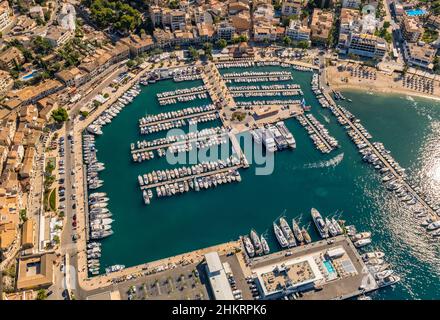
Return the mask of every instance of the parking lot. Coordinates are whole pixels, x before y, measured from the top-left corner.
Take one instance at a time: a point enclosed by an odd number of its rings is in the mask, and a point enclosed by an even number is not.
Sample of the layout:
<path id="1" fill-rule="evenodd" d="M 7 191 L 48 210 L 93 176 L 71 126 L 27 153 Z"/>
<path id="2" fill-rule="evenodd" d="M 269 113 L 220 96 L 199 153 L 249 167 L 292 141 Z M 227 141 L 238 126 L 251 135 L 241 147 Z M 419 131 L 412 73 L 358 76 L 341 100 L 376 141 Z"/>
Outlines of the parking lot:
<path id="1" fill-rule="evenodd" d="M 167 300 L 171 299 L 184 300 L 205 300 L 209 299 L 207 285 L 207 280 L 203 271 L 203 266 L 193 264 L 182 267 L 178 267 L 155 275 L 150 275 L 120 284 L 119 289 L 122 300 Z"/>

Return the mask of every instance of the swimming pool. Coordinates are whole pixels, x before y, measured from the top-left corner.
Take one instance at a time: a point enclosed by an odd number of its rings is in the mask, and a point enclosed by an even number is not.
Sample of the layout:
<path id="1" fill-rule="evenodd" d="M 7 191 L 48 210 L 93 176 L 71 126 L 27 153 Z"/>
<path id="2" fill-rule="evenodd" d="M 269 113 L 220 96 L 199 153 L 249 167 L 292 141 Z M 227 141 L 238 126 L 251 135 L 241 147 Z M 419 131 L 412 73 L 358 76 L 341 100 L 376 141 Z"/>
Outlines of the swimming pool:
<path id="1" fill-rule="evenodd" d="M 22 80 L 25 81 L 32 79 L 37 73 L 37 70 L 32 70 L 31 72 L 22 77 Z"/>
<path id="2" fill-rule="evenodd" d="M 408 16 L 416 16 L 425 15 L 427 12 L 423 9 L 410 9 L 412 10 L 407 10 L 405 11 Z"/>
<path id="3" fill-rule="evenodd" d="M 329 274 L 336 273 L 336 271 L 333 266 L 329 260 L 324 260 L 323 263 L 326 269 Z"/>

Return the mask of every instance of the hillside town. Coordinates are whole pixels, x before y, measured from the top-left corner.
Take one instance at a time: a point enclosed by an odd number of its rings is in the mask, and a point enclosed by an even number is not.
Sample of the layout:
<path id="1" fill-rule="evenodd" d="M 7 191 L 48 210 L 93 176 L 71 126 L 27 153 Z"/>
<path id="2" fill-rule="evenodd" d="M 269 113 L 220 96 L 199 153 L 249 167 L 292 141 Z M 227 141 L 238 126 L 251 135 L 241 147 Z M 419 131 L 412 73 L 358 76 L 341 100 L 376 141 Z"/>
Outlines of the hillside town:
<path id="1" fill-rule="evenodd" d="M 378 81 L 385 84 L 388 79 L 398 79 L 400 90 L 411 90 L 416 93 L 440 96 L 440 61 L 438 57 L 440 21 L 440 1 L 393 0 L 170 0 L 126 1 L 106 0 L 2 0 L 0 6 L 0 263 L 3 274 L 4 298 L 12 300 L 45 298 L 45 290 L 57 282 L 55 274 L 59 268 L 63 236 L 61 230 L 72 223 L 66 220 L 67 211 L 74 212 L 77 204 L 75 194 L 65 192 L 65 181 L 74 175 L 74 165 L 65 163 L 65 153 L 74 152 L 64 147 L 65 141 L 73 139 L 72 126 L 75 121 L 83 120 L 110 100 L 116 92 L 138 79 L 145 71 L 197 60 L 211 61 L 263 58 L 288 48 L 299 61 L 326 69 L 336 86 L 357 85 L 350 75 L 358 66 L 381 74 Z M 409 88 L 405 80 L 410 74 L 433 84 Z M 24 270 L 34 263 L 39 263 L 40 275 L 28 276 Z M 214 266 L 218 257 L 207 256 Z"/>

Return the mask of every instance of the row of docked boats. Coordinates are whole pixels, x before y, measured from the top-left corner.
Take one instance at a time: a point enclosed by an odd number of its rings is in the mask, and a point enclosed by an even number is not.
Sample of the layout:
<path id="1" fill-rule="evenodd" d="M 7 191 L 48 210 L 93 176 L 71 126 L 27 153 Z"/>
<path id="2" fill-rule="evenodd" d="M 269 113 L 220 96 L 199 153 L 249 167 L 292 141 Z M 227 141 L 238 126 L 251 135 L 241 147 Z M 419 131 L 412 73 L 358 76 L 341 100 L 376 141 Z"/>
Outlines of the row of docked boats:
<path id="1" fill-rule="evenodd" d="M 367 252 L 360 255 L 367 268 L 369 273 L 373 275 L 375 279 L 378 286 L 383 287 L 391 285 L 400 281 L 400 277 L 394 274 L 394 270 L 390 269 L 390 264 L 386 263 L 384 259 L 385 255 L 382 251 L 370 251 L 372 252 Z M 356 248 L 360 249 L 371 243 L 371 232 L 358 232 L 355 227 L 351 225 L 346 227 L 347 234 L 355 246 Z"/>
<path id="2" fill-rule="evenodd" d="M 224 61 L 220 63 L 215 63 L 216 68 L 219 69 L 239 68 L 244 68 L 256 66 L 255 65 L 254 59 L 250 58 L 246 58 L 248 59 L 244 59 L 236 60 L 236 59 L 228 61 Z"/>
<path id="3" fill-rule="evenodd" d="M 145 140 L 139 141 L 131 144 L 131 151 L 136 151 L 136 149 L 143 149 L 152 147 L 163 146 L 174 143 L 178 142 L 194 140 L 201 138 L 208 137 L 206 136 L 226 134 L 230 131 L 228 129 L 222 126 L 218 126 L 216 127 L 206 128 L 201 130 L 195 131 L 191 131 L 186 134 L 174 135 L 168 135 L 164 137 L 152 140 Z"/>
<path id="4" fill-rule="evenodd" d="M 211 174 L 200 177 L 190 177 L 184 180 L 175 182 L 169 182 L 155 188 L 157 197 L 168 197 L 185 193 L 193 190 L 198 192 L 198 191 L 215 187 L 222 184 L 226 184 L 234 182 L 241 182 L 241 177 L 237 169 L 229 169 L 229 170 Z M 144 203 L 149 204 L 151 197 L 149 193 L 150 189 L 147 190 L 149 191 L 143 190 Z"/>
<path id="5" fill-rule="evenodd" d="M 266 76 L 250 77 L 252 78 L 246 77 L 239 77 L 228 79 L 224 79 L 225 84 L 226 83 L 247 83 L 268 82 L 274 82 L 289 81 L 293 79 L 293 77 L 289 74 L 290 75 L 280 76 L 270 76 L 264 77 Z"/>
<path id="6" fill-rule="evenodd" d="M 224 160 L 221 159 L 216 161 L 202 162 L 198 164 L 191 166 L 187 167 L 185 166 L 178 168 L 162 170 L 158 170 L 142 175 L 144 176 L 138 175 L 138 181 L 140 186 L 147 186 L 150 184 L 155 184 L 159 183 L 192 176 L 196 176 L 202 174 L 233 167 L 239 165 L 240 161 L 235 156 L 231 156 Z"/>
<path id="7" fill-rule="evenodd" d="M 112 122 L 112 119 L 116 117 L 124 107 L 130 103 L 140 92 L 140 88 L 138 84 L 136 84 L 125 92 L 115 103 L 110 106 L 99 115 L 86 129 L 89 133 L 98 135 L 102 135 L 102 127 Z"/>
<path id="8" fill-rule="evenodd" d="M 90 194 L 88 202 L 89 210 L 89 220 L 90 238 L 94 240 L 101 239 L 105 238 L 113 234 L 111 227 L 113 221 L 111 212 L 107 209 L 109 199 L 104 192 L 96 192 Z"/>
<path id="9" fill-rule="evenodd" d="M 232 91 L 252 90 L 258 91 L 263 90 L 284 90 L 299 89 L 301 85 L 297 84 L 274 84 L 272 85 L 262 85 L 242 86 L 234 86 L 229 88 L 229 91 L 234 92 Z"/>
<path id="10" fill-rule="evenodd" d="M 97 275 L 99 274 L 100 266 L 100 262 L 99 258 L 101 257 L 101 243 L 97 242 L 88 242 L 86 251 L 87 257 L 87 267 L 89 272 L 93 275 Z"/>
<path id="11" fill-rule="evenodd" d="M 156 95 L 158 99 L 177 96 L 181 95 L 190 94 L 195 94 L 201 92 L 208 90 L 207 89 L 205 85 L 202 85 L 200 86 L 188 88 L 178 89 L 170 91 L 166 91 L 161 93 L 157 93 Z"/>
<path id="12" fill-rule="evenodd" d="M 324 131 L 321 127 L 315 127 L 315 125 L 303 115 L 297 115 L 296 118 L 300 124 L 304 127 L 312 140 L 314 144 L 317 149 L 324 153 L 330 153 L 334 148 L 327 141 L 323 136 L 328 136 L 331 141 L 337 141 L 329 135 L 326 129 L 324 127 Z"/>
<path id="13" fill-rule="evenodd" d="M 175 128 L 179 128 L 188 125 L 194 125 L 198 123 L 202 123 L 215 120 L 219 118 L 219 113 L 214 111 L 211 113 L 205 114 L 198 116 L 196 116 L 186 119 L 173 120 L 153 125 L 142 126 L 140 129 L 141 134 L 148 134 L 168 130 Z"/>
<path id="14" fill-rule="evenodd" d="M 291 73 L 287 71 L 246 71 L 244 72 L 229 72 L 222 75 L 223 79 L 225 80 L 233 78 L 249 78 L 268 77 L 275 77 L 288 76 L 292 77 Z"/>
<path id="15" fill-rule="evenodd" d="M 341 225 L 334 217 L 330 218 L 325 217 L 327 218 L 324 219 L 318 210 L 312 207 L 311 212 L 311 216 L 317 230 L 320 236 L 324 239 L 336 236 L 341 235 L 345 232 L 344 231 Z"/>
<path id="16" fill-rule="evenodd" d="M 162 106 L 178 103 L 176 102 L 186 102 L 193 101 L 197 99 L 205 99 L 209 98 L 207 92 L 201 92 L 201 93 L 186 95 L 180 95 L 173 98 L 165 98 L 159 99 L 159 104 Z"/>
<path id="17" fill-rule="evenodd" d="M 285 218 L 281 217 L 279 220 L 279 225 L 275 222 L 273 222 L 273 230 L 279 244 L 282 248 L 290 247 L 294 247 L 303 244 L 307 244 L 311 242 L 311 238 L 309 234 L 305 228 L 300 228 L 295 220 L 296 219 L 292 219 L 292 228 L 289 224 Z"/>
<path id="18" fill-rule="evenodd" d="M 262 233 L 261 238 L 254 229 L 252 229 L 249 235 L 246 235 L 242 237 L 243 244 L 247 253 L 251 257 L 257 256 L 266 255 L 270 253 L 270 248 L 266 239 Z"/>
<path id="19" fill-rule="evenodd" d="M 405 171 L 391 155 L 391 152 L 385 148 L 383 144 L 379 142 L 367 143 L 373 136 L 365 129 L 357 118 L 342 106 L 330 104 L 329 108 L 337 118 L 340 124 L 344 126 L 348 134 L 357 147 L 362 155 L 364 161 L 372 165 L 382 176 L 381 178 L 387 189 L 392 192 L 404 203 L 409 207 L 412 207 L 415 218 L 420 219 L 428 217 L 430 208 L 436 215 L 440 214 L 440 207 L 434 204 L 433 201 L 424 195 L 419 187 L 415 186 L 410 182 L 406 180 L 407 176 Z M 421 223 L 424 228 L 437 221 L 437 217 L 430 216 Z M 435 223 L 429 231 L 434 231 L 429 234 L 435 237 L 439 237 L 440 233 L 436 227 L 439 223 Z M 418 199 L 423 199 L 424 204 Z"/>
<path id="20" fill-rule="evenodd" d="M 105 169 L 104 164 L 100 162 L 98 162 L 97 157 L 97 150 L 95 147 L 95 136 L 88 134 L 83 134 L 83 160 L 86 165 L 86 178 L 87 184 L 89 189 L 93 190 L 99 188 L 103 185 L 103 181 L 99 177 L 99 172 Z"/>
<path id="21" fill-rule="evenodd" d="M 333 149 L 339 147 L 338 142 L 335 138 L 330 135 L 327 128 L 315 118 L 313 114 L 309 113 L 305 115 L 316 129 L 318 130 L 321 136 Z"/>
<path id="22" fill-rule="evenodd" d="M 244 97 L 246 98 L 251 97 L 267 97 L 288 96 L 298 96 L 303 95 L 303 93 L 301 89 L 292 89 L 278 90 L 280 89 L 274 90 L 276 89 L 268 90 L 253 90 L 245 89 L 247 90 L 237 91 L 230 91 L 231 96 L 235 98 L 239 98 Z"/>
<path id="23" fill-rule="evenodd" d="M 263 100 L 243 101 L 236 101 L 236 106 L 242 106 L 247 107 L 257 106 L 278 105 L 287 106 L 285 105 L 300 104 L 302 100 L 296 99 L 276 100 L 277 99 L 274 100 Z"/>
<path id="24" fill-rule="evenodd" d="M 142 126 L 150 124 L 155 122 L 167 120 L 172 120 L 178 118 L 205 112 L 212 111 L 216 110 L 216 106 L 212 104 L 202 106 L 186 108 L 174 111 L 165 112 L 153 115 L 148 115 L 139 119 L 139 125 Z"/>
<path id="25" fill-rule="evenodd" d="M 202 68 L 199 68 L 195 66 L 187 66 L 189 67 L 176 69 L 175 70 L 173 74 L 173 81 L 177 82 L 188 81 L 192 81 L 201 79 Z"/>
<path id="26" fill-rule="evenodd" d="M 195 140 L 186 142 L 187 141 L 176 142 L 164 148 L 158 148 L 157 153 L 159 157 L 163 157 L 167 155 L 167 152 L 174 153 L 189 152 L 195 148 L 197 150 L 213 147 L 228 143 L 228 136 L 224 134 L 220 135 L 212 135 L 207 137 L 199 138 Z M 134 162 L 140 162 L 154 158 L 154 153 L 151 149 L 150 151 L 141 151 L 136 153 L 132 153 L 132 158 Z"/>
<path id="27" fill-rule="evenodd" d="M 271 124 L 268 124 L 264 127 L 255 129 L 250 131 L 254 141 L 257 144 L 261 144 L 263 143 L 268 151 L 273 152 L 284 149 L 289 148 L 293 149 L 296 148 L 296 142 L 292 133 L 288 129 L 283 121 L 278 121 L 275 125 Z"/>

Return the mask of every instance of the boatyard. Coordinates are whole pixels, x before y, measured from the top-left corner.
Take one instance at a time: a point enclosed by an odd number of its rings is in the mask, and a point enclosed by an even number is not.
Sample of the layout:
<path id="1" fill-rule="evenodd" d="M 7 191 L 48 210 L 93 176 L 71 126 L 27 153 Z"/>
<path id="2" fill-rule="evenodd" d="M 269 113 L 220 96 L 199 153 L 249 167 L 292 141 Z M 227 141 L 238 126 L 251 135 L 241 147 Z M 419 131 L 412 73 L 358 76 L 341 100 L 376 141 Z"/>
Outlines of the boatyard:
<path id="1" fill-rule="evenodd" d="M 165 79 L 171 79 L 177 83 L 202 79 L 206 85 L 187 91 L 168 91 L 155 96 L 160 107 L 175 99 L 171 104 L 184 102 L 189 104 L 210 97 L 213 104 L 183 108 L 138 117 L 140 133 L 152 135 L 152 140 L 132 140 L 128 145 L 131 156 L 127 158 L 135 163 L 162 157 L 168 152 L 174 153 L 189 152 L 193 147 L 197 150 L 225 143 L 225 138 L 232 143 L 237 158 L 221 163 L 209 163 L 175 169 L 141 170 L 137 180 L 143 204 L 149 204 L 154 196 L 158 198 L 211 188 L 227 183 L 245 181 L 249 174 L 241 175 L 239 169 L 250 166 L 235 134 L 247 131 L 251 132 L 254 140 L 263 144 L 267 151 L 281 150 L 288 147 L 295 149 L 297 144 L 291 132 L 291 125 L 286 126 L 281 120 L 295 119 L 296 123 L 303 127 L 317 149 L 324 153 L 337 149 L 340 144 L 323 123 L 310 113 L 310 106 L 307 102 L 311 99 L 296 82 L 295 77 L 283 71 L 265 71 L 250 73 L 233 71 L 230 77 L 217 71 L 258 66 L 289 68 L 299 71 L 309 71 L 314 68 L 303 66 L 293 66 L 277 62 L 232 61 L 214 64 L 209 63 L 209 75 L 195 73 L 183 76 L 170 75 Z M 328 108 L 346 128 L 351 138 L 359 145 L 366 144 L 361 149 L 364 161 L 370 162 L 383 176 L 389 190 L 394 190 L 409 206 L 414 205 L 414 214 L 422 216 L 427 212 L 431 221 L 426 224 L 427 229 L 436 232 L 437 228 L 432 224 L 436 219 L 436 208 L 423 199 L 404 179 L 406 175 L 381 144 L 370 143 L 371 135 L 347 110 L 335 103 L 328 93 L 320 90 L 313 75 L 312 84 L 314 96 L 323 108 Z M 108 164 L 98 160 L 94 138 L 90 134 L 101 136 L 103 127 L 111 123 L 125 105 L 130 105 L 142 90 L 137 83 L 128 93 L 103 113 L 94 115 L 97 119 L 86 128 L 88 132 L 84 137 L 83 152 L 88 165 L 85 172 L 90 194 L 87 202 L 89 215 L 88 232 L 92 235 L 91 239 L 108 238 L 113 232 L 111 226 L 115 210 L 111 205 L 114 195 L 97 190 L 105 185 L 105 179 L 98 177 Z M 248 267 L 265 276 L 268 266 L 279 263 L 275 260 L 292 260 L 303 251 L 315 255 L 319 251 L 325 256 L 325 246 L 336 243 L 343 247 L 357 271 L 364 266 L 360 256 L 350 252 L 355 246 L 345 237 L 332 239 L 295 246 L 289 245 L 293 237 L 286 237 L 288 252 L 284 251 L 269 254 L 269 246 L 273 246 L 274 235 L 267 238 L 260 238 L 260 247 L 253 249 L 267 255 L 254 257 Z M 343 278 L 315 290 L 310 296 L 306 294 L 299 298 L 324 298 L 346 298 L 364 293 L 359 290 L 360 275 L 348 279 Z M 106 247 L 99 242 L 90 242 L 87 248 L 89 274 L 98 275 L 104 270 L 114 279 L 122 273 L 129 274 L 135 269 L 125 268 L 124 264 L 100 265 L 101 252 Z M 219 120 L 223 125 L 213 128 L 207 127 L 178 136 L 163 138 L 157 137 L 157 132 L 174 128 L 184 128 L 192 124 Z M 162 80 L 148 72 L 140 84 L 148 87 Z M 281 81 L 294 81 L 293 84 L 278 85 L 263 84 L 251 80 L 254 76 L 262 82 Z M 377 281 L 370 281 L 364 292 L 378 289 Z M 246 114 L 244 119 L 236 119 L 237 109 Z M 304 237 L 307 232 L 307 226 L 298 232 Z M 280 99 L 281 95 L 287 99 L 268 101 L 268 97 Z M 248 89 L 234 84 L 249 83 Z M 98 276 L 100 283 L 111 281 Z M 303 268 L 306 264 L 302 263 L 292 268 Z M 280 231 L 285 231 L 280 219 Z M 255 245 L 251 235 L 248 239 Z M 216 84 L 217 77 L 222 80 Z M 342 99 L 342 94 L 337 96 Z"/>

